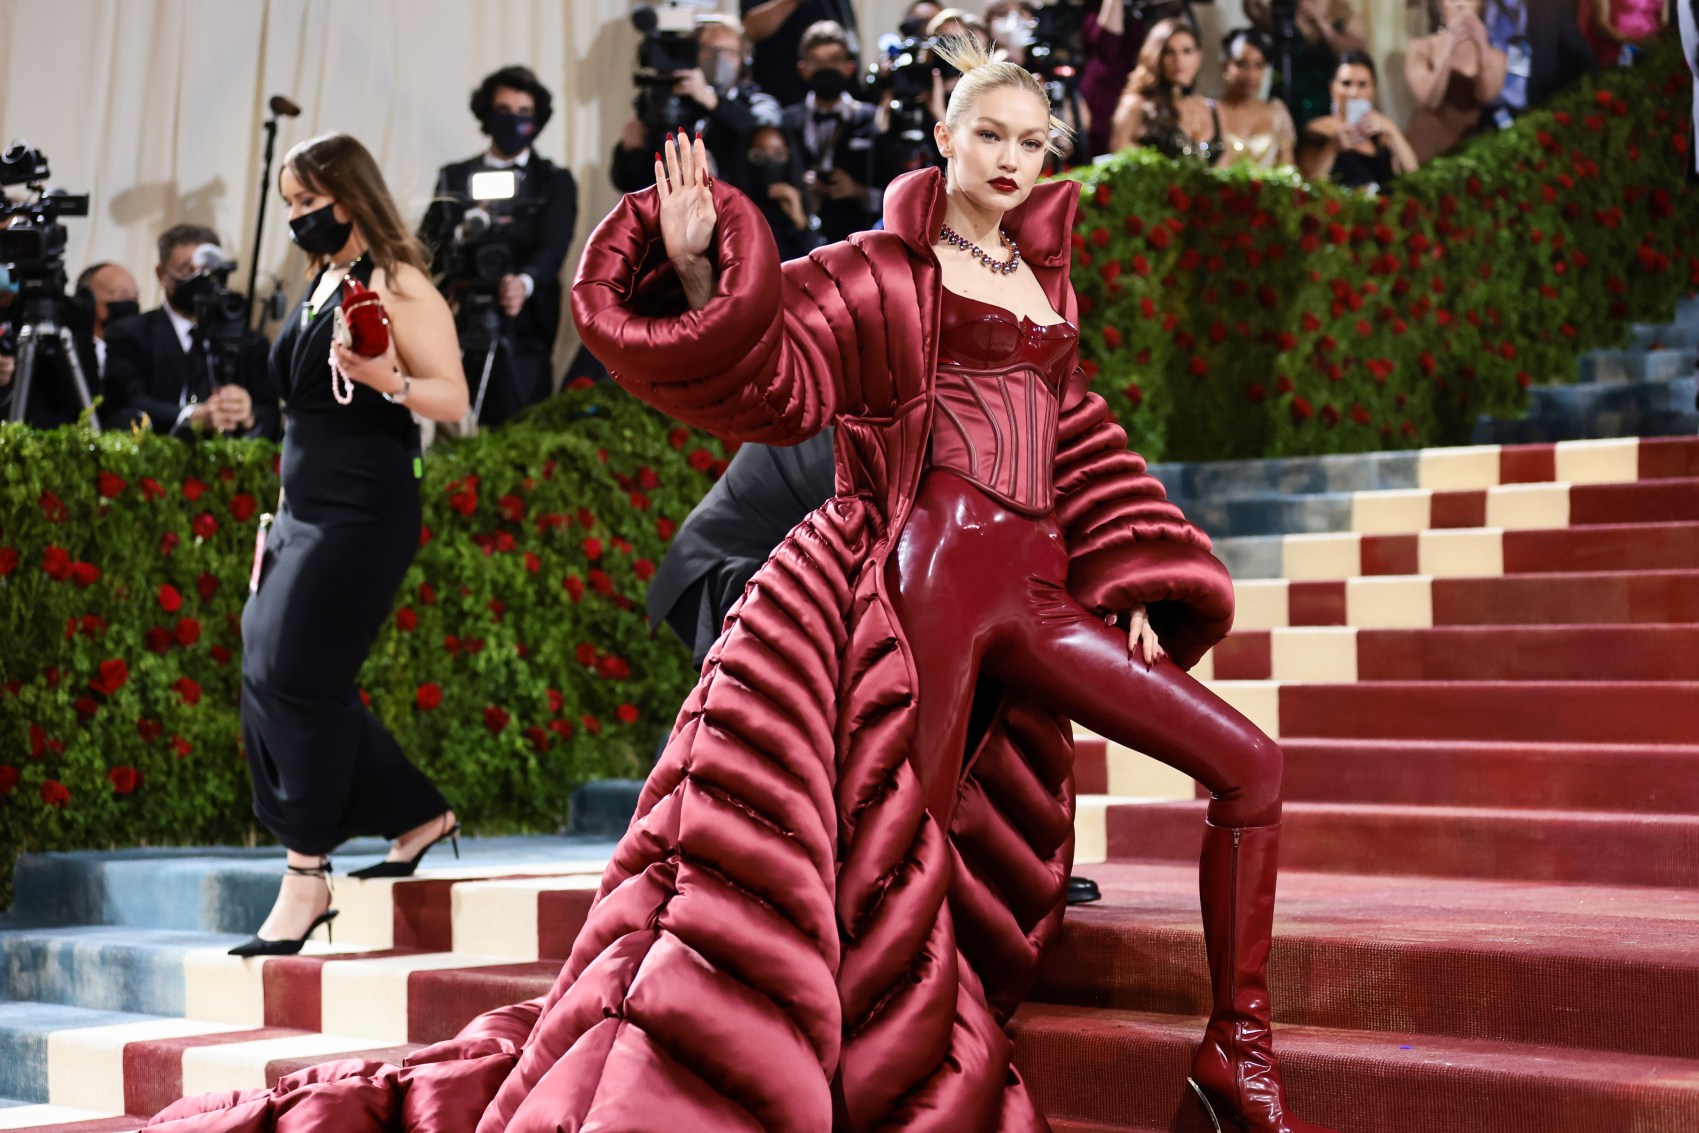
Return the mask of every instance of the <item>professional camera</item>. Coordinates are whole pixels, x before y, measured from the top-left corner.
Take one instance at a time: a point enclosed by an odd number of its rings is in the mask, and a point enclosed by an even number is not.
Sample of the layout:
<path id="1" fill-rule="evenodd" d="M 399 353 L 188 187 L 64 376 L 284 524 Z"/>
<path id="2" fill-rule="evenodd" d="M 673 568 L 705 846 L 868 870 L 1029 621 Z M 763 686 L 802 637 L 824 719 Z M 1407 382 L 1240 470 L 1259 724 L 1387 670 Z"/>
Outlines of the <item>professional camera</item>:
<path id="1" fill-rule="evenodd" d="M 946 80 L 960 73 L 942 59 L 934 56 L 931 39 L 909 37 L 882 41 L 888 63 L 884 69 L 875 66 L 868 69 L 863 80 L 871 101 L 885 104 L 888 111 L 888 127 L 878 141 L 884 166 L 898 173 L 936 164 L 936 147 L 933 135 L 934 118 L 929 107 L 935 68 Z"/>
<path id="2" fill-rule="evenodd" d="M 15 280 L 19 292 L 13 324 L 17 365 L 10 391 L 10 420 L 22 422 L 28 409 L 37 363 L 44 359 L 73 390 L 76 400 L 86 410 L 93 404 L 71 329 L 66 323 L 64 254 L 68 235 L 59 218 L 89 215 L 89 198 L 45 187 L 50 171 L 47 155 L 19 139 L 0 152 L 0 186 L 27 185 L 30 199 L 17 203 L 0 195 L 0 259 Z M 90 426 L 98 432 L 98 425 L 90 416 Z"/>
<path id="3" fill-rule="evenodd" d="M 673 87 L 684 73 L 698 66 L 698 45 L 695 12 L 691 9 L 669 4 L 662 7 L 638 6 L 631 15 L 632 23 L 642 36 L 632 80 L 638 92 L 635 102 L 636 113 L 653 136 L 659 136 L 684 123 L 688 116 L 687 100 L 673 92 Z"/>
<path id="4" fill-rule="evenodd" d="M 502 279 L 518 270 L 519 264 L 506 235 L 516 219 L 535 215 L 544 206 L 542 200 L 517 200 L 519 179 L 524 176 L 524 169 L 473 172 L 467 190 L 472 202 L 455 228 L 443 290 L 455 304 L 457 326 L 463 357 L 482 356 L 477 384 L 473 394 L 473 418 L 481 416 L 498 349 L 513 349 L 502 326 L 499 293 Z"/>
<path id="5" fill-rule="evenodd" d="M 216 244 L 206 243 L 196 247 L 191 260 L 198 274 L 177 284 L 173 293 L 178 306 L 192 305 L 196 326 L 208 345 L 209 357 L 217 359 L 211 382 L 215 386 L 237 381 L 234 366 L 246 328 L 247 305 L 244 297 L 228 288 L 228 279 L 237 266 Z"/>
<path id="6" fill-rule="evenodd" d="M 0 156 L 0 186 L 27 185 L 32 197 L 20 203 L 0 198 L 0 263 L 5 263 L 18 283 L 21 298 L 48 296 L 60 298 L 65 290 L 64 254 L 68 233 L 58 218 L 88 216 L 89 196 L 67 194 L 58 189 L 46 189 L 44 183 L 50 172 L 48 159 L 41 151 L 20 140 L 12 143 Z"/>

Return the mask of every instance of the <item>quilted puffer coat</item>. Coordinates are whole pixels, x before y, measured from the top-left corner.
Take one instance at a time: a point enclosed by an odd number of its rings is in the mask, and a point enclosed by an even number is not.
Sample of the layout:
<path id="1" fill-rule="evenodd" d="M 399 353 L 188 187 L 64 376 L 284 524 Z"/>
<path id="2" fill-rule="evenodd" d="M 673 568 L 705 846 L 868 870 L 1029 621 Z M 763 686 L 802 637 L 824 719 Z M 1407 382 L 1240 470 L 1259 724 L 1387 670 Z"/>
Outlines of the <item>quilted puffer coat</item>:
<path id="1" fill-rule="evenodd" d="M 628 195 L 590 238 L 573 292 L 573 313 L 585 343 L 627 389 L 679 419 L 731 439 L 787 444 L 836 424 L 837 495 L 797 527 L 750 582 L 682 710 L 570 957 L 548 996 L 473 1021 L 463 1036 L 394 1067 L 362 1066 L 227 1102 L 164 1128 L 172 1131 L 440 1129 L 435 1107 L 480 1113 L 476 1133 L 576 1130 L 825 1133 L 829 1130 L 1043 1131 L 1048 1127 L 1015 1068 L 1005 1026 L 1060 925 L 1073 849 L 1072 737 L 1067 719 L 1009 688 L 971 758 L 948 825 L 928 813 L 914 767 L 915 681 L 883 569 L 917 492 L 931 424 L 941 281 L 931 242 L 944 212 L 942 176 L 930 169 L 902 176 L 886 192 L 886 226 L 781 265 L 761 213 L 735 189 L 717 184 L 716 296 L 691 312 L 661 247 L 655 190 Z M 1056 511 L 1069 551 L 1068 589 L 1083 606 L 1108 613 L 1145 603 L 1173 661 L 1189 668 L 1231 625 L 1232 585 L 1204 535 L 1183 519 L 1077 370 L 1063 400 L 1055 466 Z M 1078 323 L 1068 272 L 1076 184 L 1041 184 L 1004 222 L 1058 312 Z M 287 1122 L 303 1090 L 324 1095 L 302 1113 L 341 1115 Z M 384 1118 L 355 1089 L 393 1099 Z"/>

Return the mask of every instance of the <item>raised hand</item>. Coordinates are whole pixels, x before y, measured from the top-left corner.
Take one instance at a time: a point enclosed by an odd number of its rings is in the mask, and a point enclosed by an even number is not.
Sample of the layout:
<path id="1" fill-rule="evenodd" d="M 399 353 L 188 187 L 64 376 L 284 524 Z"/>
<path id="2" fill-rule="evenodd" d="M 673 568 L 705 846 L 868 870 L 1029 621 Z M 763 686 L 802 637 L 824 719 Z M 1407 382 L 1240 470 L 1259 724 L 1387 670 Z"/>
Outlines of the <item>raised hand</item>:
<path id="1" fill-rule="evenodd" d="M 660 220 L 663 240 L 669 259 L 676 264 L 691 263 L 701 258 L 709 247 L 717 221 L 705 148 L 699 136 L 693 143 L 681 132 L 666 139 L 663 159 L 659 155 L 655 164 L 657 189 L 660 200 Z"/>

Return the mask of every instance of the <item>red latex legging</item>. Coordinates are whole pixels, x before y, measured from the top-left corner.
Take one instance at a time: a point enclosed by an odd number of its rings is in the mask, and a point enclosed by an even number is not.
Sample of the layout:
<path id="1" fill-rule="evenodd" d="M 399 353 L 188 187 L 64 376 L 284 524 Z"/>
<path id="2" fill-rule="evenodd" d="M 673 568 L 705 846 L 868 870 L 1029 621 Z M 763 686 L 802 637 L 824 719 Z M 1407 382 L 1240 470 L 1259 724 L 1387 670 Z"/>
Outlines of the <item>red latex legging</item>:
<path id="1" fill-rule="evenodd" d="M 1264 826 L 1280 821 L 1283 759 L 1279 746 L 1240 713 L 1166 659 L 1148 667 L 1141 656 L 1130 656 L 1125 625 L 1111 626 L 1076 602 L 1064 588 L 1068 556 L 1054 517 L 1032 518 L 1008 510 L 959 475 L 936 469 L 927 472 L 888 568 L 889 588 L 918 672 L 918 734 L 913 748 L 931 762 L 918 770 L 934 818 L 948 823 L 959 784 L 975 683 L 982 672 L 1001 684 L 1027 692 L 1084 727 L 1181 770 L 1211 791 L 1208 818 L 1217 826 Z"/>

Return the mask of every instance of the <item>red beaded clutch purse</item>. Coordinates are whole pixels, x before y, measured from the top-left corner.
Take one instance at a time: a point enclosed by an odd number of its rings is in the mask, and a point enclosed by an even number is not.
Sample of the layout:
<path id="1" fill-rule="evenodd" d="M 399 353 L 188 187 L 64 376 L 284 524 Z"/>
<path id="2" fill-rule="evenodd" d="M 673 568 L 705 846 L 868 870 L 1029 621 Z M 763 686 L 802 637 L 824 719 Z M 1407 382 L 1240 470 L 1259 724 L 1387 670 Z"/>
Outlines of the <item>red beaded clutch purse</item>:
<path id="1" fill-rule="evenodd" d="M 363 356 L 374 357 L 384 354 L 389 346 L 389 320 L 377 293 L 363 285 L 359 280 L 350 276 L 343 280 L 344 295 L 341 304 L 335 309 L 333 334 L 337 342 Z"/>

